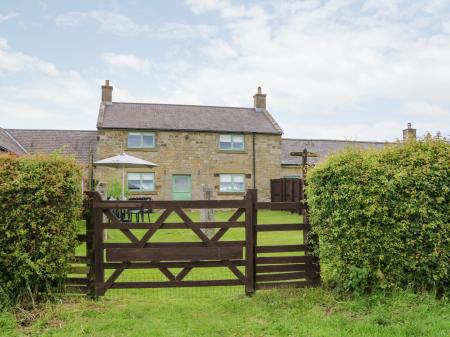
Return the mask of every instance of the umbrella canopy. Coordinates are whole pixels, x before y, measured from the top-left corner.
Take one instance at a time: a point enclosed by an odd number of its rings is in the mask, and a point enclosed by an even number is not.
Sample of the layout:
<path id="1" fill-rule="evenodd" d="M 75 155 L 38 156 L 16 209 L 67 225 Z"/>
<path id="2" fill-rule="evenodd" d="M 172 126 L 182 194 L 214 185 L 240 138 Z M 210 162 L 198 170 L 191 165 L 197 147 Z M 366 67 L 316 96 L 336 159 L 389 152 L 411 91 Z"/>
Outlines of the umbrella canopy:
<path id="1" fill-rule="evenodd" d="M 125 172 L 125 168 L 130 168 L 147 167 L 152 168 L 160 165 L 132 156 L 128 155 L 125 153 L 121 153 L 121 154 L 94 162 L 94 166 L 99 166 L 115 168 L 122 168 L 122 201 L 124 198 Z"/>
<path id="2" fill-rule="evenodd" d="M 94 162 L 94 166 L 100 166 L 118 168 L 122 168 L 129 167 L 127 168 L 140 167 L 155 167 L 160 165 L 129 155 L 125 153 L 121 153 L 121 154 L 111 157 Z"/>

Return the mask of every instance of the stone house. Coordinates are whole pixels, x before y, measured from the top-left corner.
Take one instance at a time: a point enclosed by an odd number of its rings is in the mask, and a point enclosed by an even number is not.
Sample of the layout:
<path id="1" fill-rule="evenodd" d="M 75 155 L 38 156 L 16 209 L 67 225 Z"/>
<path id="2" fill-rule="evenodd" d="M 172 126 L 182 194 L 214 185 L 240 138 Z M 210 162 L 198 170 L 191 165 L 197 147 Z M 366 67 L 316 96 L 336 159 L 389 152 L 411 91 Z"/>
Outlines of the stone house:
<path id="1" fill-rule="evenodd" d="M 102 99 L 97 125 L 97 139 L 96 154 L 97 158 L 107 158 L 124 151 L 129 154 L 159 164 L 154 169 L 128 169 L 126 173 L 130 193 L 138 195 L 150 195 L 156 199 L 200 199 L 202 195 L 202 185 L 210 185 L 213 189 L 213 198 L 226 199 L 244 195 L 246 188 L 257 188 L 261 199 L 266 200 L 270 198 L 270 179 L 280 177 L 281 171 L 281 129 L 266 109 L 266 95 L 262 93 L 260 87 L 254 97 L 254 108 L 183 105 L 112 102 L 112 88 L 107 82 L 102 88 Z M 104 168 L 96 168 L 94 177 L 105 182 L 120 179 L 120 172 L 114 169 Z"/>
<path id="2" fill-rule="evenodd" d="M 301 158 L 291 156 L 290 152 L 300 152 L 304 149 L 317 154 L 319 158 L 310 158 L 309 163 L 314 163 L 347 146 L 370 147 L 382 147 L 387 143 L 337 140 L 299 139 L 282 138 L 282 131 L 266 107 L 266 96 L 259 87 L 253 98 L 253 107 L 230 107 L 187 105 L 113 102 L 113 87 L 107 82 L 102 86 L 100 106 L 96 131 L 68 130 L 42 130 L 0 129 L 0 151 L 21 155 L 40 152 L 49 153 L 58 149 L 62 154 L 72 155 L 85 168 L 85 181 L 88 176 L 90 161 L 107 158 L 123 152 L 159 164 L 153 169 L 128 169 L 126 173 L 126 184 L 131 194 L 137 196 L 145 195 L 157 200 L 188 199 L 201 199 L 203 185 L 212 186 L 212 199 L 228 199 L 242 196 L 247 188 L 257 188 L 259 199 L 265 201 L 270 199 L 270 179 L 285 177 L 301 177 L 302 171 Z M 97 181 L 107 184 L 113 181 L 121 181 L 121 172 L 115 169 L 99 167 L 94 170 L 94 176 Z M 404 137 L 415 137 L 415 130 L 409 125 L 404 131 Z"/>

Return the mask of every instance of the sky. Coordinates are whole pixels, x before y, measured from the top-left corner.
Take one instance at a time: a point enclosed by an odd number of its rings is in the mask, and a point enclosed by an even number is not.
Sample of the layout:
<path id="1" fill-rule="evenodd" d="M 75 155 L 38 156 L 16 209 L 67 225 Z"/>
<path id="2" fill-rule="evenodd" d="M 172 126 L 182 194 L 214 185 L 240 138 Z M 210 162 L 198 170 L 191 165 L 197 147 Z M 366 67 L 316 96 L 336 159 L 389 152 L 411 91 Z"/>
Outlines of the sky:
<path id="1" fill-rule="evenodd" d="M 106 1 L 98 0 L 58 1 L 1 0 L 0 5 L 0 128 L 74 129 L 95 129 L 101 93 L 100 86 L 108 78 L 114 87 L 113 101 L 211 105 L 253 107 L 253 95 L 259 85 L 267 96 L 267 107 L 284 131 L 284 137 L 301 138 L 391 141 L 399 138 L 409 121 L 421 136 L 426 132 L 450 136 L 450 0 L 348 0 L 248 1 L 226 0 L 142 0 Z"/>

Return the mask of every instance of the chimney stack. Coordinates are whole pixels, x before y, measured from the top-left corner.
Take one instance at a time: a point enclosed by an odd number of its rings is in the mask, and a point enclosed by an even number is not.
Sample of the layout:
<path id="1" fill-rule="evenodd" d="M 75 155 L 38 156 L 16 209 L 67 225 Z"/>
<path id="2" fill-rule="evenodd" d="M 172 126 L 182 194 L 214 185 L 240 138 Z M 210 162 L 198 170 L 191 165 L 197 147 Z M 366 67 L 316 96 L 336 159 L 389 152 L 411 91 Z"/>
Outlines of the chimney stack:
<path id="1" fill-rule="evenodd" d="M 411 123 L 408 123 L 407 126 L 407 128 L 403 130 L 403 140 L 404 142 L 414 140 L 416 140 L 416 129 L 412 128 L 412 127 Z"/>
<path id="2" fill-rule="evenodd" d="M 254 108 L 257 110 L 266 110 L 266 94 L 262 94 L 261 88 L 260 85 L 257 89 L 257 93 L 253 96 L 254 100 Z"/>
<path id="3" fill-rule="evenodd" d="M 102 103 L 111 104 L 112 102 L 112 95 L 113 87 L 109 84 L 109 80 L 106 80 L 104 85 L 102 85 Z"/>

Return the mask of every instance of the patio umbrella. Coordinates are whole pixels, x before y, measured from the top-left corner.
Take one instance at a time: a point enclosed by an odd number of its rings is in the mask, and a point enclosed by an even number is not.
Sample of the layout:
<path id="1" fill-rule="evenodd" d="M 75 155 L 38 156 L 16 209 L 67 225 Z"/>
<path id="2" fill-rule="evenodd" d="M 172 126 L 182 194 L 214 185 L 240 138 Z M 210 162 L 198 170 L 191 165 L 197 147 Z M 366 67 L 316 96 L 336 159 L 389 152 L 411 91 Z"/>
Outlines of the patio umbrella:
<path id="1" fill-rule="evenodd" d="M 115 168 L 122 168 L 122 201 L 124 198 L 125 172 L 125 168 L 132 168 L 147 167 L 152 168 L 160 165 L 132 156 L 128 155 L 125 153 L 121 153 L 121 154 L 94 162 L 94 166 L 99 166 Z"/>

